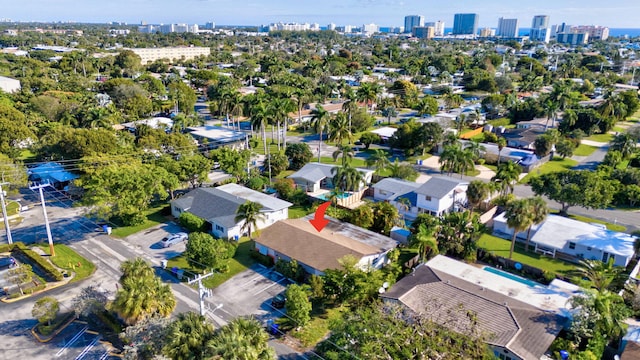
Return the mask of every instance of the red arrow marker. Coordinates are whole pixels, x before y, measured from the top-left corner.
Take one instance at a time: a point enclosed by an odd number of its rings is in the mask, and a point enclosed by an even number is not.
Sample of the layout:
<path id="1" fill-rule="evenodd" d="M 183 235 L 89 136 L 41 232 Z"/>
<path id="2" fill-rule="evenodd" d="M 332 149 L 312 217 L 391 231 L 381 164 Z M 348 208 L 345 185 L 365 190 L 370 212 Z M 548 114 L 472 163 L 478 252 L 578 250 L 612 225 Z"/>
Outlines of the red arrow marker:
<path id="1" fill-rule="evenodd" d="M 310 221 L 310 222 L 315 228 L 318 232 L 322 231 L 322 230 L 329 222 L 330 221 L 324 218 L 325 213 L 329 206 L 330 206 L 331 202 L 325 202 L 318 207 L 314 215 L 314 219 L 308 221 Z"/>

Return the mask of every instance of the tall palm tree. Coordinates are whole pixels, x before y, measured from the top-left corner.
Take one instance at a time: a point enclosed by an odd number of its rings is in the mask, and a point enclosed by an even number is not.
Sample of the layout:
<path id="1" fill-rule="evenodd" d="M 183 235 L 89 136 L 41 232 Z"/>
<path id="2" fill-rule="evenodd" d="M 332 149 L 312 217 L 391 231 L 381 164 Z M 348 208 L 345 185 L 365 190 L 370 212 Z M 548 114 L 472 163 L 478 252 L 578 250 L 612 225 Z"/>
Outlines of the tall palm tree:
<path id="1" fill-rule="evenodd" d="M 392 117 L 394 117 L 398 116 L 398 112 L 394 106 L 387 106 L 389 107 L 385 107 L 382 111 L 382 115 L 386 117 L 387 117 L 388 123 L 390 126 L 390 121 Z"/>
<path id="2" fill-rule="evenodd" d="M 342 165 L 343 167 L 349 164 L 351 159 L 353 159 L 354 155 L 354 151 L 353 150 L 350 146 L 346 145 L 340 145 L 337 150 L 334 151 L 332 155 L 334 162 L 337 161 L 338 157 L 341 157 L 342 161 Z"/>
<path id="3" fill-rule="evenodd" d="M 529 227 L 527 233 L 527 238 L 525 246 L 525 251 L 529 251 L 529 242 L 530 242 L 532 226 L 541 224 L 546 218 L 549 213 L 549 209 L 546 202 L 541 196 L 536 196 L 528 199 L 529 209 L 531 213 L 532 223 Z"/>
<path id="4" fill-rule="evenodd" d="M 333 180 L 334 187 L 343 191 L 358 191 L 362 182 L 364 178 L 362 173 L 355 168 L 347 164 L 342 167 L 335 167 L 330 170 L 333 175 L 334 173 Z"/>
<path id="5" fill-rule="evenodd" d="M 498 162 L 498 166 L 500 165 L 501 161 L 501 152 L 507 144 L 507 142 L 505 138 L 500 136 L 501 137 L 498 137 L 496 142 L 498 149 L 499 153 L 497 154 L 499 155 Z"/>
<path id="6" fill-rule="evenodd" d="M 512 257 L 515 245 L 517 233 L 518 233 L 526 229 L 531 225 L 533 220 L 531 214 L 529 204 L 526 199 L 517 199 L 507 203 L 505 216 L 506 218 L 508 227 L 513 230 L 512 240 L 509 255 L 509 259 L 512 259 Z"/>
<path id="7" fill-rule="evenodd" d="M 329 112 L 322 107 L 322 105 L 317 104 L 315 109 L 311 110 L 311 120 L 313 128 L 314 128 L 315 132 L 319 134 L 318 155 L 318 162 L 321 162 L 321 148 L 322 142 L 323 132 L 326 126 L 330 116 Z"/>
<path id="8" fill-rule="evenodd" d="M 491 180 L 494 181 L 498 181 L 500 185 L 502 195 L 506 195 L 509 189 L 512 193 L 514 188 L 514 183 L 518 180 L 522 170 L 520 166 L 510 161 L 506 161 L 508 162 L 503 163 L 498 166 L 496 174 Z"/>
<path id="9" fill-rule="evenodd" d="M 214 334 L 214 327 L 208 319 L 201 315 L 190 311 L 186 313 L 180 313 L 175 321 L 171 325 L 168 333 L 166 345 L 164 346 L 163 353 L 170 358 L 183 360 L 192 359 L 203 359 L 207 357 L 206 345 L 209 340 L 213 338 Z"/>
<path id="10" fill-rule="evenodd" d="M 277 138 L 278 150 L 282 149 L 281 148 L 281 139 L 282 135 L 281 130 L 281 124 L 285 132 L 284 137 L 284 142 L 283 147 L 287 148 L 286 147 L 286 131 L 288 128 L 289 114 L 295 110 L 295 105 L 291 99 L 287 98 L 276 98 L 271 100 L 270 105 L 270 109 L 272 116 L 277 128 Z"/>
<path id="11" fill-rule="evenodd" d="M 382 171 L 388 169 L 391 164 L 386 151 L 382 149 L 375 149 L 370 155 L 366 162 L 367 166 L 369 167 L 373 166 L 375 168 L 374 172 L 378 174 Z"/>
<path id="12" fill-rule="evenodd" d="M 132 260 L 125 261 L 121 264 L 120 268 L 123 274 L 120 276 L 120 282 L 127 278 L 140 278 L 153 276 L 154 274 L 153 270 L 147 261 L 139 257 Z"/>
<path id="13" fill-rule="evenodd" d="M 479 140 L 472 140 L 468 142 L 467 142 L 465 146 L 465 150 L 469 150 L 472 154 L 474 159 L 474 161 L 476 161 L 481 157 L 482 153 L 486 151 L 486 148 L 481 144 Z"/>
<path id="14" fill-rule="evenodd" d="M 380 85 L 376 83 L 365 82 L 361 84 L 356 93 L 358 100 L 363 101 L 366 107 L 371 103 L 370 111 L 372 111 L 374 103 L 381 91 Z"/>
<path id="15" fill-rule="evenodd" d="M 490 192 L 490 188 L 488 184 L 480 180 L 474 180 L 469 183 L 466 193 L 469 206 L 469 208 L 471 211 L 479 206 L 484 201 L 489 197 Z"/>
<path id="16" fill-rule="evenodd" d="M 347 117 L 347 114 L 343 112 L 339 112 L 334 115 L 329 121 L 328 126 L 328 139 L 335 141 L 336 145 L 341 145 L 346 138 L 350 144 L 353 139 L 353 135 L 350 129 L 349 121 Z"/>
<path id="17" fill-rule="evenodd" d="M 241 227 L 241 233 L 247 232 L 250 238 L 252 233 L 252 230 L 257 229 L 257 225 L 258 221 L 263 221 L 265 217 L 261 210 L 264 207 L 258 202 L 253 202 L 248 200 L 243 204 L 238 207 L 234 220 L 236 223 L 243 222 L 243 224 Z"/>
<path id="18" fill-rule="evenodd" d="M 349 86 L 344 92 L 343 97 L 345 100 L 342 105 L 342 111 L 347 113 L 349 122 L 349 128 L 351 131 L 351 122 L 353 114 L 356 110 L 358 106 L 357 103 L 357 95 L 353 88 Z"/>
<path id="19" fill-rule="evenodd" d="M 455 94 L 451 93 L 452 94 L 447 94 L 444 99 L 445 101 L 446 107 L 449 109 L 460 107 L 460 106 L 464 101 L 464 99 L 459 94 Z"/>
<path id="20" fill-rule="evenodd" d="M 252 129 L 260 129 L 261 135 L 263 141 L 264 151 L 265 156 L 268 155 L 266 135 L 266 127 L 268 120 L 269 115 L 267 106 L 262 102 L 260 102 L 251 107 L 251 121 L 250 119 Z"/>
<path id="21" fill-rule="evenodd" d="M 435 255 L 438 253 L 438 243 L 436 239 L 435 234 L 437 230 L 437 227 L 428 227 L 424 224 L 420 224 L 417 230 L 417 233 L 412 235 L 410 242 L 411 246 L 416 247 L 418 250 L 421 258 L 421 262 L 425 262 L 428 254 Z"/>

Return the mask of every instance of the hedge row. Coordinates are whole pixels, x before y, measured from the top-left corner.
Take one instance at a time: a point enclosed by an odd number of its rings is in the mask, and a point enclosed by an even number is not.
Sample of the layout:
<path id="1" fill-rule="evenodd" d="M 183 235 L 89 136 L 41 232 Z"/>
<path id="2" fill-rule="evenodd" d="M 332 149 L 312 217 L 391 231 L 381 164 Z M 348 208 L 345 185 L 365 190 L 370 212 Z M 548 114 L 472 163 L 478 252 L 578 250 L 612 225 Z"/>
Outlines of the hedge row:
<path id="1" fill-rule="evenodd" d="M 54 279 L 57 281 L 61 281 L 64 278 L 61 272 L 54 267 L 45 259 L 40 255 L 32 250 L 22 243 L 14 243 L 14 250 L 18 250 L 32 261 L 34 262 Z"/>
<path id="2" fill-rule="evenodd" d="M 0 253 L 9 252 L 11 252 L 13 250 L 14 246 L 14 244 L 4 244 L 0 245 Z"/>

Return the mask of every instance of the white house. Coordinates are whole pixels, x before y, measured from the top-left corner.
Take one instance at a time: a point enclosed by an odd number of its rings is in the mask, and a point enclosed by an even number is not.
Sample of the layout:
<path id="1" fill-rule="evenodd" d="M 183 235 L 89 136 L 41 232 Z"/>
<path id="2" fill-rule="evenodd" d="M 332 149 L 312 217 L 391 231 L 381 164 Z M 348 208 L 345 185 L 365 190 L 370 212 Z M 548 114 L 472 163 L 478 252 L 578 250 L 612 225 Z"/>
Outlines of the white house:
<path id="1" fill-rule="evenodd" d="M 536 251 L 555 257 L 559 252 L 576 261 L 583 259 L 600 260 L 606 262 L 612 258 L 615 266 L 626 266 L 633 257 L 635 237 L 628 234 L 609 230 L 603 225 L 587 223 L 556 215 L 549 215 L 543 223 L 532 228 L 531 245 Z M 504 212 L 503 213 L 494 218 L 494 234 L 506 237 L 512 237 L 513 230 L 507 226 Z M 526 241 L 526 230 L 517 234 L 517 240 Z"/>
<path id="2" fill-rule="evenodd" d="M 398 245 L 398 242 L 388 237 L 356 226 L 348 223 L 343 223 L 335 219 L 327 218 L 329 222 L 321 232 L 317 231 L 310 222 L 312 215 L 303 218 L 284 220 L 278 222 L 261 232 L 260 236 L 255 240 L 256 250 L 263 254 L 271 257 L 276 261 L 280 259 L 286 261 L 294 259 L 310 274 L 321 275 L 328 269 L 338 269 L 342 267 L 339 260 L 348 255 L 354 256 L 358 261 L 357 266 L 364 270 L 373 268 L 378 269 L 388 263 L 387 253 Z"/>
<path id="3" fill-rule="evenodd" d="M 264 218 L 258 221 L 256 230 L 265 228 L 280 220 L 288 218 L 288 209 L 292 204 L 282 200 L 247 188 L 236 184 L 228 184 L 215 188 L 196 188 L 182 197 L 171 202 L 172 215 L 177 218 L 184 212 L 189 212 L 207 221 L 211 227 L 211 233 L 215 236 L 221 238 L 235 238 L 246 234 L 240 231 L 245 221 L 236 222 L 235 218 L 238 208 L 247 201 L 257 202 L 262 205 L 261 212 Z"/>
<path id="4" fill-rule="evenodd" d="M 298 187 L 302 188 L 311 193 L 316 192 L 322 189 L 333 189 L 334 187 L 332 181 L 334 174 L 331 170 L 339 166 L 319 163 L 307 163 L 300 170 L 288 176 L 288 178 L 292 179 Z M 357 169 L 363 176 L 363 180 L 360 185 L 360 191 L 370 183 L 374 172 L 373 170 L 357 168 Z"/>
<path id="5" fill-rule="evenodd" d="M 384 179 L 371 186 L 374 190 L 374 199 L 378 201 L 387 201 L 398 207 L 399 211 L 406 216 L 415 217 L 421 213 L 428 213 L 435 216 L 441 216 L 447 213 L 465 207 L 467 202 L 466 193 L 468 186 L 468 182 L 447 177 L 432 177 L 422 185 L 407 181 L 395 179 Z M 408 209 L 404 208 L 408 205 Z"/>

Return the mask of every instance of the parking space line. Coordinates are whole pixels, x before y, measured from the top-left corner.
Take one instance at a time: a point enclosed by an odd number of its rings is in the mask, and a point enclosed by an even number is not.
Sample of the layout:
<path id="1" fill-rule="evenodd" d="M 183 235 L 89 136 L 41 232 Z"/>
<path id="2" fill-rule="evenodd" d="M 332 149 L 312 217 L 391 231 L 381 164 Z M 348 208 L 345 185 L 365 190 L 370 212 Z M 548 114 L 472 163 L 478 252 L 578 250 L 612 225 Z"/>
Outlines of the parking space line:
<path id="1" fill-rule="evenodd" d="M 282 280 L 283 281 L 287 279 L 283 277 L 283 278 L 277 281 L 275 281 L 271 284 L 264 288 L 259 291 L 252 293 L 255 295 L 259 294 L 274 286 L 279 284 Z"/>
<path id="2" fill-rule="evenodd" d="M 88 326 L 85 326 L 68 342 L 65 344 L 63 346 L 56 354 L 57 355 L 54 356 L 59 357 L 71 346 L 83 335 L 88 328 Z"/>
<path id="3" fill-rule="evenodd" d="M 79 360 L 83 358 L 97 343 L 98 342 L 100 337 L 98 336 L 96 336 L 94 340 L 88 345 L 84 348 L 82 352 L 75 358 L 75 360 Z"/>

